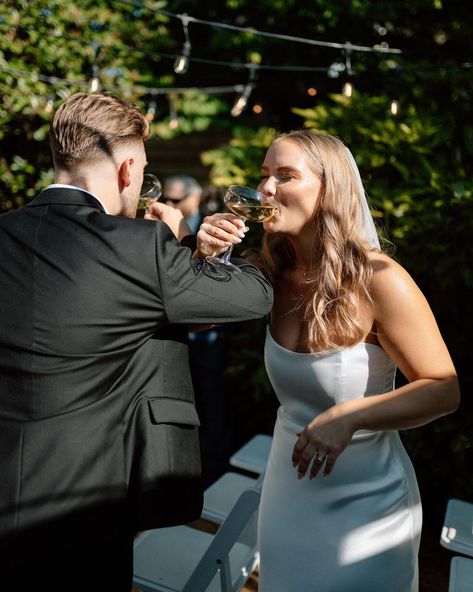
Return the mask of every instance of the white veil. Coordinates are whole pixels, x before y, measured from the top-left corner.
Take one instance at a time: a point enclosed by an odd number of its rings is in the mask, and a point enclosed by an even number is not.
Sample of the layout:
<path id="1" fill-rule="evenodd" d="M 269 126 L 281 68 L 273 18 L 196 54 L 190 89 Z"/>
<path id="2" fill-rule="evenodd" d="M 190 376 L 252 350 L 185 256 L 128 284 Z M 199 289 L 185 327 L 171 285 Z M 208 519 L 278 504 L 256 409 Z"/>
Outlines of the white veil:
<path id="1" fill-rule="evenodd" d="M 365 191 L 363 185 L 358 167 L 354 158 L 350 150 L 346 147 L 347 154 L 355 175 L 355 178 L 358 185 L 361 198 L 362 218 L 363 229 L 366 241 L 373 247 L 380 250 L 380 243 L 376 227 L 369 207 Z"/>

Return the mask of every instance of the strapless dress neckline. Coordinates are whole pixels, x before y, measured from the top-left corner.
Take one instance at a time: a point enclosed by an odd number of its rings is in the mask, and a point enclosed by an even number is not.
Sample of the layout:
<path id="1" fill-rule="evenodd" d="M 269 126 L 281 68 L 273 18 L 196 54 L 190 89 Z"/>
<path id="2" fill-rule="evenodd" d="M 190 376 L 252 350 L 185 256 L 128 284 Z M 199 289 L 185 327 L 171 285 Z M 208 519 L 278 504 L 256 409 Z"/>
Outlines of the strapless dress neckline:
<path id="1" fill-rule="evenodd" d="M 352 346 L 348 346 L 340 349 L 333 348 L 312 353 L 313 352 L 297 352 L 293 350 L 287 348 L 283 346 L 273 337 L 269 326 L 267 326 L 267 334 L 274 345 L 281 350 L 293 355 L 300 356 L 312 356 L 319 357 L 333 355 L 339 353 L 344 350 L 357 348 L 362 347 L 368 348 L 373 347 L 387 355 L 383 348 L 376 344 L 372 344 L 367 342 L 360 342 Z"/>

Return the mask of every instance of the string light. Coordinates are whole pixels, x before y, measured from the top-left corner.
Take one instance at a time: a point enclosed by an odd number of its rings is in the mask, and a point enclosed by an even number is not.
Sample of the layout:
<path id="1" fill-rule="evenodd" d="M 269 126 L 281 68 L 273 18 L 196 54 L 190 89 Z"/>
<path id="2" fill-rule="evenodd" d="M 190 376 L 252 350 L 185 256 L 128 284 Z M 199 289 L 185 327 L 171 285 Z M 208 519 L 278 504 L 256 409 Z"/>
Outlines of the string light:
<path id="1" fill-rule="evenodd" d="M 91 93 L 95 93 L 99 91 L 100 90 L 100 86 L 99 73 L 98 67 L 95 63 L 92 67 L 92 78 L 89 85 L 89 90 Z"/>
<path id="2" fill-rule="evenodd" d="M 45 105 L 44 110 L 47 113 L 52 113 L 54 106 L 54 96 L 52 95 L 50 95 L 47 100 Z"/>
<path id="3" fill-rule="evenodd" d="M 351 98 L 353 95 L 354 88 L 352 83 L 348 81 L 346 82 L 345 82 L 343 86 L 342 91 L 343 96 L 348 97 L 346 98 Z"/>
<path id="4" fill-rule="evenodd" d="M 399 114 L 400 106 L 398 101 L 393 99 L 390 103 L 390 107 L 389 109 L 392 116 L 396 116 Z"/>
<path id="5" fill-rule="evenodd" d="M 148 105 L 148 107 L 147 112 L 145 116 L 148 121 L 151 122 L 154 120 L 156 112 L 157 104 L 156 99 L 153 95 Z"/>
<path id="6" fill-rule="evenodd" d="M 231 110 L 231 115 L 235 117 L 239 116 L 243 112 L 247 105 L 249 98 L 254 87 L 255 86 L 253 82 L 255 78 L 256 70 L 255 68 L 250 69 L 248 81 L 244 88 L 242 93 L 235 101 L 233 106 Z"/>
<path id="7" fill-rule="evenodd" d="M 344 67 L 348 80 L 344 84 L 342 90 L 342 95 L 350 99 L 353 95 L 354 87 L 350 79 L 353 75 L 353 72 L 351 60 L 352 45 L 350 43 L 346 43 L 344 48 L 345 62 Z"/>
<path id="8" fill-rule="evenodd" d="M 176 59 L 174 65 L 174 70 L 176 74 L 184 74 L 188 71 L 189 63 L 189 58 L 191 50 L 191 46 L 190 39 L 188 31 L 188 24 L 189 20 L 187 15 L 180 16 L 183 29 L 185 39 L 181 53 Z"/>
<path id="9" fill-rule="evenodd" d="M 99 69 L 97 64 L 97 60 L 100 48 L 100 45 L 96 42 L 92 42 L 93 55 L 92 74 L 92 78 L 90 82 L 89 88 L 89 92 L 94 93 L 98 92 L 100 90 Z"/>
<path id="10" fill-rule="evenodd" d="M 179 122 L 176 111 L 173 108 L 170 113 L 169 128 L 174 130 L 175 129 L 179 126 Z"/>
<path id="11" fill-rule="evenodd" d="M 261 31 L 253 28 L 237 26 L 219 22 L 211 21 L 195 18 L 186 14 L 182 15 L 165 10 L 142 5 L 142 1 L 128 0 L 115 0 L 115 2 L 133 6 L 142 10 L 146 10 L 172 18 L 176 18 L 182 20 L 184 16 L 188 22 L 209 26 L 213 28 L 222 28 L 228 30 L 236 31 L 258 36 L 300 43 L 337 49 L 342 49 L 346 47 L 347 43 L 339 43 L 322 41 L 318 40 Z M 400 49 L 377 46 L 370 47 L 350 44 L 351 49 L 354 51 L 368 52 L 391 53 L 402 54 Z"/>
<path id="12" fill-rule="evenodd" d="M 307 89 L 307 94 L 310 96 L 316 96 L 317 94 L 317 89 L 313 87 L 311 87 Z"/>
<path id="13" fill-rule="evenodd" d="M 253 112 L 256 114 L 261 114 L 263 110 L 263 107 L 259 104 L 254 104 L 252 108 Z"/>
<path id="14" fill-rule="evenodd" d="M 175 104 L 177 97 L 176 93 L 171 93 L 168 98 L 169 104 L 170 119 L 168 124 L 169 128 L 175 130 L 179 126 L 179 122 L 176 109 Z"/>

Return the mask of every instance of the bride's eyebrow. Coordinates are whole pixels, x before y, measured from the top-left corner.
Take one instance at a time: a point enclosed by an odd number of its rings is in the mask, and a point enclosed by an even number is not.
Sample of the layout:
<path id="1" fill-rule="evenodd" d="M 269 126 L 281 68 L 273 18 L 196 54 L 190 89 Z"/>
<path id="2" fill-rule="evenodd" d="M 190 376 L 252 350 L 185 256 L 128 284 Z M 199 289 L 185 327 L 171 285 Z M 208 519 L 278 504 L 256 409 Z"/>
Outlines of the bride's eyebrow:
<path id="1" fill-rule="evenodd" d="M 277 172 L 299 172 L 301 171 L 297 168 L 290 166 L 280 166 L 276 167 L 276 169 Z M 267 170 L 271 167 L 266 166 L 262 166 L 261 168 L 262 172 L 263 170 Z"/>

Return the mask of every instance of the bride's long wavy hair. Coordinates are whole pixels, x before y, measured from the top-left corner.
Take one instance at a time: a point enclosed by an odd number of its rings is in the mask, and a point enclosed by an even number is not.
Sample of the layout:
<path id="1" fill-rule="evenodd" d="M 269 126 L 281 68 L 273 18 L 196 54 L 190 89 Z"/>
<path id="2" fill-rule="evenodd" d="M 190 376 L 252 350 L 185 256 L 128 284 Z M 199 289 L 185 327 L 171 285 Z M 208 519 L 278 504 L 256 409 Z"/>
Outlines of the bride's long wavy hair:
<path id="1" fill-rule="evenodd" d="M 319 196 L 314 196 L 314 212 L 312 222 L 314 233 L 312 260 L 316 269 L 315 274 L 306 280 L 310 283 L 308 298 L 301 305 L 306 307 L 304 317 L 308 324 L 308 335 L 309 351 L 314 352 L 330 349 L 338 349 L 358 343 L 364 336 L 363 329 L 357 320 L 361 303 L 372 304 L 370 292 L 372 271 L 367 254 L 373 247 L 367 242 L 364 231 L 362 208 L 363 194 L 345 146 L 338 138 L 310 130 L 296 130 L 280 136 L 274 141 L 290 141 L 298 146 L 312 169 L 323 180 Z M 295 255 L 289 239 L 280 233 L 266 234 L 263 239 L 263 257 L 265 270 L 276 285 L 280 276 L 284 271 L 295 267 Z"/>

